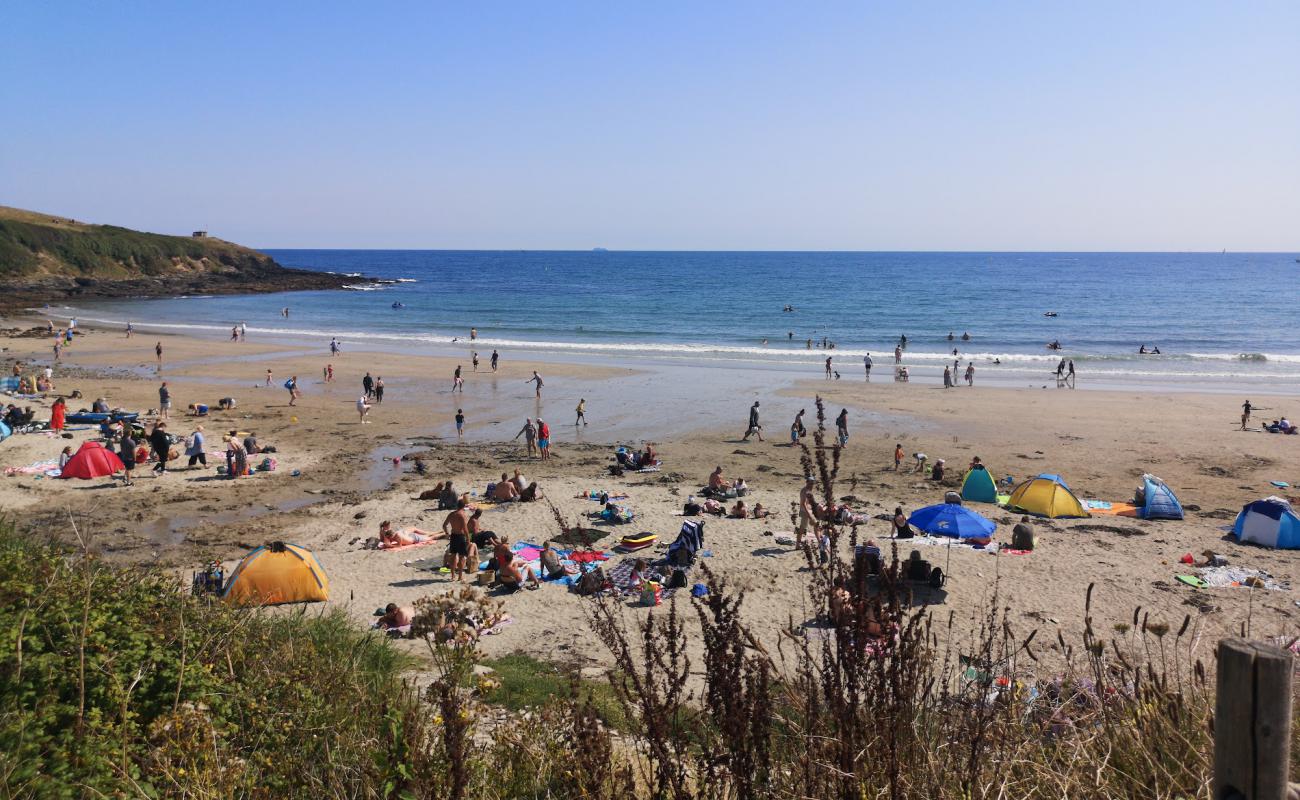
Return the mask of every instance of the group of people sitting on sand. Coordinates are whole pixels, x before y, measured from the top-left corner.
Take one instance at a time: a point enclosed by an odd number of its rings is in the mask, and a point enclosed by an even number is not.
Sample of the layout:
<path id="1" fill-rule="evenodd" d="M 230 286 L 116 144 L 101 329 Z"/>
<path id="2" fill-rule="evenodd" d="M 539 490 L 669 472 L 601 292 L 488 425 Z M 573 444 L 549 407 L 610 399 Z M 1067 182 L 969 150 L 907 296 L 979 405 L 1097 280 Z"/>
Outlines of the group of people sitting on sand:
<path id="1" fill-rule="evenodd" d="M 1289 435 L 1295 435 L 1300 433 L 1300 430 L 1285 417 L 1281 417 L 1279 420 L 1274 420 L 1269 424 L 1263 425 L 1263 431 L 1270 433 L 1279 433 Z"/>
<path id="2" fill-rule="evenodd" d="M 25 426 L 33 423 L 35 414 L 34 410 L 30 406 L 22 408 L 14 404 L 10 404 L 5 407 L 3 415 L 3 422 L 12 430 L 17 430 Z"/>
<path id="3" fill-rule="evenodd" d="M 502 473 L 500 481 L 491 486 L 487 497 L 496 502 L 530 502 L 542 499 L 543 496 L 536 482 L 527 482 L 518 469 L 515 469 L 513 477 L 508 477 L 506 473 Z"/>
<path id="4" fill-rule="evenodd" d="M 628 448 L 620 447 L 616 450 L 615 457 L 620 468 L 634 470 L 648 469 L 659 465 L 660 461 L 652 444 L 647 442 L 643 451 L 637 452 Z"/>
<path id="5" fill-rule="evenodd" d="M 707 497 L 723 498 L 727 499 L 743 497 L 747 494 L 749 488 L 742 477 L 738 477 L 734 482 L 726 479 L 723 474 L 723 467 L 719 465 L 708 477 L 707 484 L 701 493 Z"/>

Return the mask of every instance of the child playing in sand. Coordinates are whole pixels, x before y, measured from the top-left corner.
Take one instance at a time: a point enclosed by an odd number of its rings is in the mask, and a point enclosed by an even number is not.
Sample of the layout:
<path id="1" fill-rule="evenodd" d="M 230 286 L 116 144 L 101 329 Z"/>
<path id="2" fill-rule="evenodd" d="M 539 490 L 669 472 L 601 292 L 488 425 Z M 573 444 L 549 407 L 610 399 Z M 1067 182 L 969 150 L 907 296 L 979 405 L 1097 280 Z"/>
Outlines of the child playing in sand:
<path id="1" fill-rule="evenodd" d="M 894 471 L 899 471 L 904 455 L 904 451 L 900 443 L 896 445 L 894 453 Z"/>

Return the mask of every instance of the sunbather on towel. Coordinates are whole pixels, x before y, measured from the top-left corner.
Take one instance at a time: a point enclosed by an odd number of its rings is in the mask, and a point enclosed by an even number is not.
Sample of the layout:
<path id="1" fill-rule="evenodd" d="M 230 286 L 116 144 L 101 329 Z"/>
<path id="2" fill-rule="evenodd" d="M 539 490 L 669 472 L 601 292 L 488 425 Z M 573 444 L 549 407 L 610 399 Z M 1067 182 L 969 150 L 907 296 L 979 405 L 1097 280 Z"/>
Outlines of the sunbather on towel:
<path id="1" fill-rule="evenodd" d="M 765 507 L 760 503 L 756 503 L 751 513 L 751 517 L 755 519 L 761 519 L 769 517 L 771 513 L 770 510 Z"/>
<path id="2" fill-rule="evenodd" d="M 742 500 L 738 500 L 728 512 L 727 517 L 735 519 L 746 519 L 749 515 L 749 511 L 744 501 Z"/>
<path id="3" fill-rule="evenodd" d="M 543 542 L 543 547 L 540 557 L 540 561 L 543 572 L 545 576 L 548 580 L 554 580 L 565 576 L 566 572 L 561 562 L 560 554 L 553 547 L 551 541 Z"/>
<path id="4" fill-rule="evenodd" d="M 441 532 L 431 532 L 416 528 L 397 530 L 393 529 L 391 521 L 383 521 L 380 526 L 379 537 L 381 548 L 390 548 L 430 542 L 443 537 Z"/>
<path id="5" fill-rule="evenodd" d="M 494 548 L 494 556 L 497 563 L 497 575 L 498 581 L 506 585 L 521 586 L 526 578 L 529 582 L 529 588 L 534 589 L 539 588 L 540 581 L 530 566 L 524 561 L 516 557 L 509 547 L 508 540 L 503 538 L 498 540 Z"/>

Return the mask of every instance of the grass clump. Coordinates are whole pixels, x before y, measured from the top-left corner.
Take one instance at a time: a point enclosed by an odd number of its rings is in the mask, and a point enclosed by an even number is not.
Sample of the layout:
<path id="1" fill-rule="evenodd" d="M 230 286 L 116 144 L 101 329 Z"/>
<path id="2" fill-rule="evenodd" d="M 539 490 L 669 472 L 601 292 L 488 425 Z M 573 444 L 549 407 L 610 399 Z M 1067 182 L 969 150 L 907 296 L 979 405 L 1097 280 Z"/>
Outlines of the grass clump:
<path id="1" fill-rule="evenodd" d="M 579 697 L 590 702 L 598 720 L 617 730 L 627 730 L 629 722 L 608 682 L 580 679 L 563 667 L 522 653 L 516 653 L 479 662 L 493 670 L 492 676 L 501 684 L 492 690 L 489 696 L 489 703 L 513 711 L 537 710 L 554 706 L 558 698 L 562 699 L 570 696 L 576 691 Z"/>

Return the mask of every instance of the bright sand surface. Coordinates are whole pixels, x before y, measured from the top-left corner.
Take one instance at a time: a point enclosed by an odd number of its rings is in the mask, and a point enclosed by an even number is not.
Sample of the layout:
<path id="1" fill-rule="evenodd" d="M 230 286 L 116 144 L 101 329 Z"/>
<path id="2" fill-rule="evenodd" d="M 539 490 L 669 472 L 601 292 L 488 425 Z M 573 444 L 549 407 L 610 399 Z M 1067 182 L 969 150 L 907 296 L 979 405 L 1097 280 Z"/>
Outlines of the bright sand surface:
<path id="1" fill-rule="evenodd" d="M 81 391 L 72 411 L 104 395 L 112 405 L 140 411 L 156 407 L 160 379 L 174 392 L 172 433 L 187 434 L 199 420 L 184 418 L 185 405 L 234 395 L 239 408 L 203 419 L 212 452 L 225 430 L 251 431 L 277 448 L 278 470 L 233 481 L 215 477 L 215 465 L 153 478 L 145 468 L 133 487 L 112 488 L 109 480 L 61 481 L 21 474 L 0 480 L 0 503 L 30 535 L 66 534 L 70 515 L 93 548 L 116 560 L 171 564 L 187 575 L 209 557 L 233 563 L 246 548 L 279 538 L 313 548 L 330 577 L 332 598 L 366 624 L 376 607 L 447 590 L 450 576 L 413 569 L 407 562 L 442 555 L 438 545 L 395 552 L 361 550 L 385 518 L 399 527 L 439 528 L 444 514 L 416 496 L 447 476 L 462 490 L 477 489 L 516 467 L 538 482 L 564 518 L 575 522 L 598 505 L 574 495 L 594 488 L 627 493 L 637 519 L 599 540 L 607 548 L 627 531 L 658 533 L 660 555 L 681 526 L 680 506 L 717 464 L 751 484 L 750 498 L 779 513 L 765 521 L 706 518 L 707 566 L 746 592 L 746 620 L 771 644 L 784 626 L 816 617 L 806 598 L 810 571 L 801 552 L 775 543 L 771 533 L 791 532 L 790 508 L 801 484 L 800 450 L 787 446 L 790 419 L 803 406 L 812 428 L 816 393 L 826 398 L 829 442 L 839 408 L 849 408 L 851 439 L 842 454 L 836 495 L 870 516 L 941 502 L 944 490 L 914 474 L 893 471 L 893 445 L 946 460 L 955 485 L 971 456 L 979 455 L 997 478 L 1059 472 L 1082 498 L 1127 501 L 1144 471 L 1162 476 L 1189 510 L 1184 522 L 1103 517 L 1035 522 L 1039 547 L 1030 555 L 997 555 L 965 548 L 917 547 L 951 574 L 942 594 L 926 595 L 941 625 L 969 632 L 994 602 L 1007 607 L 1019 634 L 1039 627 L 1040 671 L 1057 668 L 1056 628 L 1069 637 L 1083 627 L 1085 590 L 1095 582 L 1092 616 L 1102 632 L 1133 618 L 1134 609 L 1177 628 L 1189 614 L 1205 658 L 1220 635 L 1293 636 L 1299 633 L 1295 592 L 1223 588 L 1196 590 L 1175 581 L 1183 554 L 1212 550 L 1239 564 L 1291 581 L 1300 554 L 1239 545 L 1224 536 L 1244 502 L 1290 491 L 1269 485 L 1274 480 L 1300 484 L 1300 438 L 1237 431 L 1242 396 L 983 387 L 944 390 L 930 383 L 895 384 L 887 376 L 823 381 L 815 371 L 799 382 L 762 369 L 521 361 L 504 352 L 500 372 L 488 373 L 486 353 L 476 374 L 464 358 L 465 392 L 449 392 L 456 359 L 351 350 L 336 358 L 298 343 L 238 342 L 89 330 L 54 369 L 58 392 Z M 514 622 L 482 642 L 489 655 L 519 650 L 582 664 L 604 664 L 608 657 L 585 623 L 588 600 L 552 585 L 502 598 Z M 558 532 L 547 503 L 488 508 L 485 528 L 537 544 Z M 0 445 L 0 463 L 9 468 L 47 459 L 97 433 L 88 429 L 67 442 L 41 434 L 15 436 Z M 607 475 L 614 443 L 637 444 L 653 440 L 665 463 L 663 472 L 614 478 Z M 511 440 L 526 418 L 540 413 L 551 424 L 556 458 L 541 464 Z M 51 358 L 46 338 L 6 338 L 5 375 L 16 358 L 42 366 Z M 386 400 L 359 426 L 355 405 L 365 370 L 385 380 Z M 739 442 L 749 406 L 760 399 L 767 441 Z M 1008 542 L 1013 514 L 993 506 L 974 506 L 999 523 L 996 539 Z M 1250 397 L 1271 418 L 1289 411 L 1290 397 Z M 430 475 L 419 479 L 399 456 L 424 452 Z M 887 546 L 888 523 L 873 519 L 859 532 Z M 282 382 L 297 373 L 304 395 L 292 409 Z M 451 419 L 458 407 L 468 416 L 465 439 L 458 442 Z M 547 381 L 540 403 L 526 380 L 535 368 Z M 575 429 L 573 408 L 584 397 L 591 425 Z M 163 341 L 165 362 L 159 377 L 153 359 L 154 342 Z M 629 621 L 657 612 L 628 605 Z M 334 364 L 335 382 L 322 383 L 321 369 Z M 37 401 L 38 419 L 48 418 L 48 401 Z"/>

